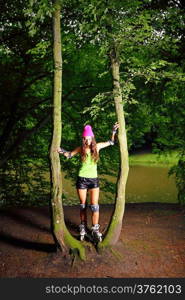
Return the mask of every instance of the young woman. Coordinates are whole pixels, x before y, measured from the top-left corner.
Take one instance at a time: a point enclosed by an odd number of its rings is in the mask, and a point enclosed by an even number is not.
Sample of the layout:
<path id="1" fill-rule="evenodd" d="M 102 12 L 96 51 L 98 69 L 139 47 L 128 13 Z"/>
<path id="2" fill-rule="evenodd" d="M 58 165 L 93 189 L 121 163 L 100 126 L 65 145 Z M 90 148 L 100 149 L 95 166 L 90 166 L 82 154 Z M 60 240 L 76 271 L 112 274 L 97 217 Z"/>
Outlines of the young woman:
<path id="1" fill-rule="evenodd" d="M 89 124 L 85 126 L 82 134 L 82 146 L 78 147 L 71 152 L 61 148 L 57 149 L 58 153 L 62 153 L 65 157 L 70 158 L 79 153 L 81 154 L 81 166 L 79 170 L 76 185 L 77 192 L 80 200 L 80 214 L 81 224 L 79 225 L 80 233 L 80 240 L 84 240 L 85 236 L 87 233 L 86 229 L 87 223 L 87 216 L 86 211 L 87 205 L 86 201 L 88 189 L 90 193 L 90 206 L 92 213 L 92 236 L 99 241 L 102 241 L 102 235 L 99 230 L 100 227 L 99 222 L 99 206 L 98 202 L 99 198 L 99 181 L 97 171 L 97 163 L 99 159 L 99 152 L 101 149 L 114 144 L 115 135 L 118 128 L 119 128 L 119 124 L 116 122 L 113 127 L 113 130 L 111 140 L 106 142 L 96 143 L 96 142 L 92 128 Z"/>

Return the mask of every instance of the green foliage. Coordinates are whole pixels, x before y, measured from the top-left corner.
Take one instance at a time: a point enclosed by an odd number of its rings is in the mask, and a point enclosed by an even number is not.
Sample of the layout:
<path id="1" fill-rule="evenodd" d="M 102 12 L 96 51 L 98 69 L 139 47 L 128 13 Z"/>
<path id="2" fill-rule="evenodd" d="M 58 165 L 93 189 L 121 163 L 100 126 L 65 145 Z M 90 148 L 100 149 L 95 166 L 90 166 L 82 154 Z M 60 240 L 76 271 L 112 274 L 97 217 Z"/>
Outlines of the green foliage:
<path id="1" fill-rule="evenodd" d="M 101 116 L 99 115 L 102 114 L 104 112 L 110 111 L 111 106 L 114 106 L 113 100 L 113 96 L 112 93 L 108 92 L 109 93 L 100 93 L 95 96 L 91 101 L 91 105 L 83 109 L 83 114 L 89 113 L 90 116 L 94 121 Z"/>
<path id="2" fill-rule="evenodd" d="M 178 200 L 181 205 L 185 205 L 185 170 L 185 154 L 183 150 L 181 153 L 181 155 L 177 165 L 173 166 L 169 171 L 169 176 L 175 174 L 176 179 L 176 183 L 178 190 Z"/>
<path id="3" fill-rule="evenodd" d="M 25 7 L 23 11 L 26 18 L 27 18 L 26 25 L 29 31 L 29 35 L 32 36 L 33 36 L 37 33 L 39 29 L 38 24 L 44 23 L 45 22 L 47 17 L 51 18 L 52 16 L 52 14 L 55 8 L 51 0 L 29 0 L 26 7 Z"/>
<path id="4" fill-rule="evenodd" d="M 34 58 L 35 60 L 39 58 L 44 58 L 46 56 L 47 52 L 51 46 L 51 42 L 49 41 L 40 41 L 40 42 L 36 44 L 36 45 L 33 49 L 29 49 L 27 52 L 27 54 L 31 54 Z"/>
<path id="5" fill-rule="evenodd" d="M 48 166 L 43 165 L 44 160 L 40 158 L 41 159 L 29 159 L 23 155 L 17 159 L 15 158 L 12 162 L 10 159 L 5 172 L 1 169 L 0 175 L 2 184 L 0 194 L 0 205 L 3 206 L 32 206 L 43 206 L 49 204 L 50 196 L 50 183 L 46 177 L 46 173 L 48 170 Z"/>

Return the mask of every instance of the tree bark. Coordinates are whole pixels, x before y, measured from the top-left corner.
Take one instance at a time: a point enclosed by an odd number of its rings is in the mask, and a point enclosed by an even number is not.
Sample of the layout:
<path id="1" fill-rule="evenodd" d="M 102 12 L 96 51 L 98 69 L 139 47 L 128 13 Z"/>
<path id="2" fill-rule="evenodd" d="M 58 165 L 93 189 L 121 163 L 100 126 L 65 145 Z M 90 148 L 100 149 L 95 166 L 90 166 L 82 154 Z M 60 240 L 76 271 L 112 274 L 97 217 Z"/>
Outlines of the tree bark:
<path id="1" fill-rule="evenodd" d="M 60 161 L 59 155 L 55 150 L 61 145 L 61 135 L 62 131 L 61 122 L 61 111 L 62 103 L 61 105 L 62 93 L 62 57 L 61 40 L 60 17 L 61 8 L 60 1 L 55 0 L 54 3 L 55 10 L 53 14 L 53 32 L 54 42 L 53 46 L 54 62 L 54 84 L 53 107 L 53 133 L 52 142 L 50 150 L 51 168 L 51 199 L 52 215 L 53 229 L 54 235 L 60 248 L 62 252 L 68 254 L 70 249 L 74 253 L 79 255 L 81 259 L 85 259 L 85 249 L 81 242 L 77 240 L 71 235 L 66 226 L 64 218 L 64 214 L 62 202 L 62 181 Z"/>
<path id="2" fill-rule="evenodd" d="M 128 153 L 127 142 L 127 137 L 126 133 L 125 120 L 123 106 L 123 102 L 120 84 L 120 74 L 119 67 L 120 67 L 116 51 L 114 48 L 110 53 L 111 68 L 112 72 L 113 84 L 113 95 L 114 99 L 117 118 L 119 125 L 120 125 L 118 133 L 118 138 L 120 149 L 120 163 L 117 182 L 117 187 L 114 211 L 103 242 L 98 244 L 98 249 L 100 250 L 106 247 L 110 247 L 112 245 L 116 244 L 119 238 L 121 232 L 122 226 L 122 221 L 124 213 L 125 207 L 125 192 L 129 169 Z"/>

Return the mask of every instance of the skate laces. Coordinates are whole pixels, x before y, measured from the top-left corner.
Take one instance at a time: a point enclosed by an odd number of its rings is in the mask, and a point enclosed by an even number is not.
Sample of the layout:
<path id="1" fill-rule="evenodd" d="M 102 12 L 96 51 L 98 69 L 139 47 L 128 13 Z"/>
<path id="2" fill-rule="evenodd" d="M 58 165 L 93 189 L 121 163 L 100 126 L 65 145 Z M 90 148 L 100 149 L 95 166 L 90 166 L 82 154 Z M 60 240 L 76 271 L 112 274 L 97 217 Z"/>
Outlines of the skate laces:
<path id="1" fill-rule="evenodd" d="M 86 232 L 85 227 L 85 225 L 84 224 L 80 224 L 79 227 L 80 232 L 84 232 L 85 233 Z"/>
<path id="2" fill-rule="evenodd" d="M 92 230 L 95 231 L 99 230 L 100 226 L 99 224 L 94 224 L 96 225 L 92 226 Z"/>
<path id="3" fill-rule="evenodd" d="M 96 225 L 92 226 L 92 231 L 98 234 L 98 235 L 102 235 L 99 231 L 100 225 L 98 224 L 94 224 Z"/>

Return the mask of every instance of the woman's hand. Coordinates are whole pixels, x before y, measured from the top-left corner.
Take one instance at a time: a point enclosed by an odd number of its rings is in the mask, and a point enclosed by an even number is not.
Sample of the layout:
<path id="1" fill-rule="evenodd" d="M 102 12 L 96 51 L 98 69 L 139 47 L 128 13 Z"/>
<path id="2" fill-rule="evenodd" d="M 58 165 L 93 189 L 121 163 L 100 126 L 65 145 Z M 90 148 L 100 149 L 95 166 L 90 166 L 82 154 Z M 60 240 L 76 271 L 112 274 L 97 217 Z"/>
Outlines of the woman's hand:
<path id="1" fill-rule="evenodd" d="M 67 158 L 71 158 L 71 152 L 68 151 L 62 148 L 58 148 L 57 152 L 58 150 L 58 153 L 62 154 Z"/>
<path id="2" fill-rule="evenodd" d="M 62 154 L 65 152 L 64 149 L 63 149 L 59 147 L 59 149 L 58 147 L 55 151 L 59 153 L 59 154 L 63 153 Z"/>
<path id="3" fill-rule="evenodd" d="M 119 123 L 117 121 L 113 126 L 113 133 L 117 133 L 116 132 L 119 127 Z"/>

